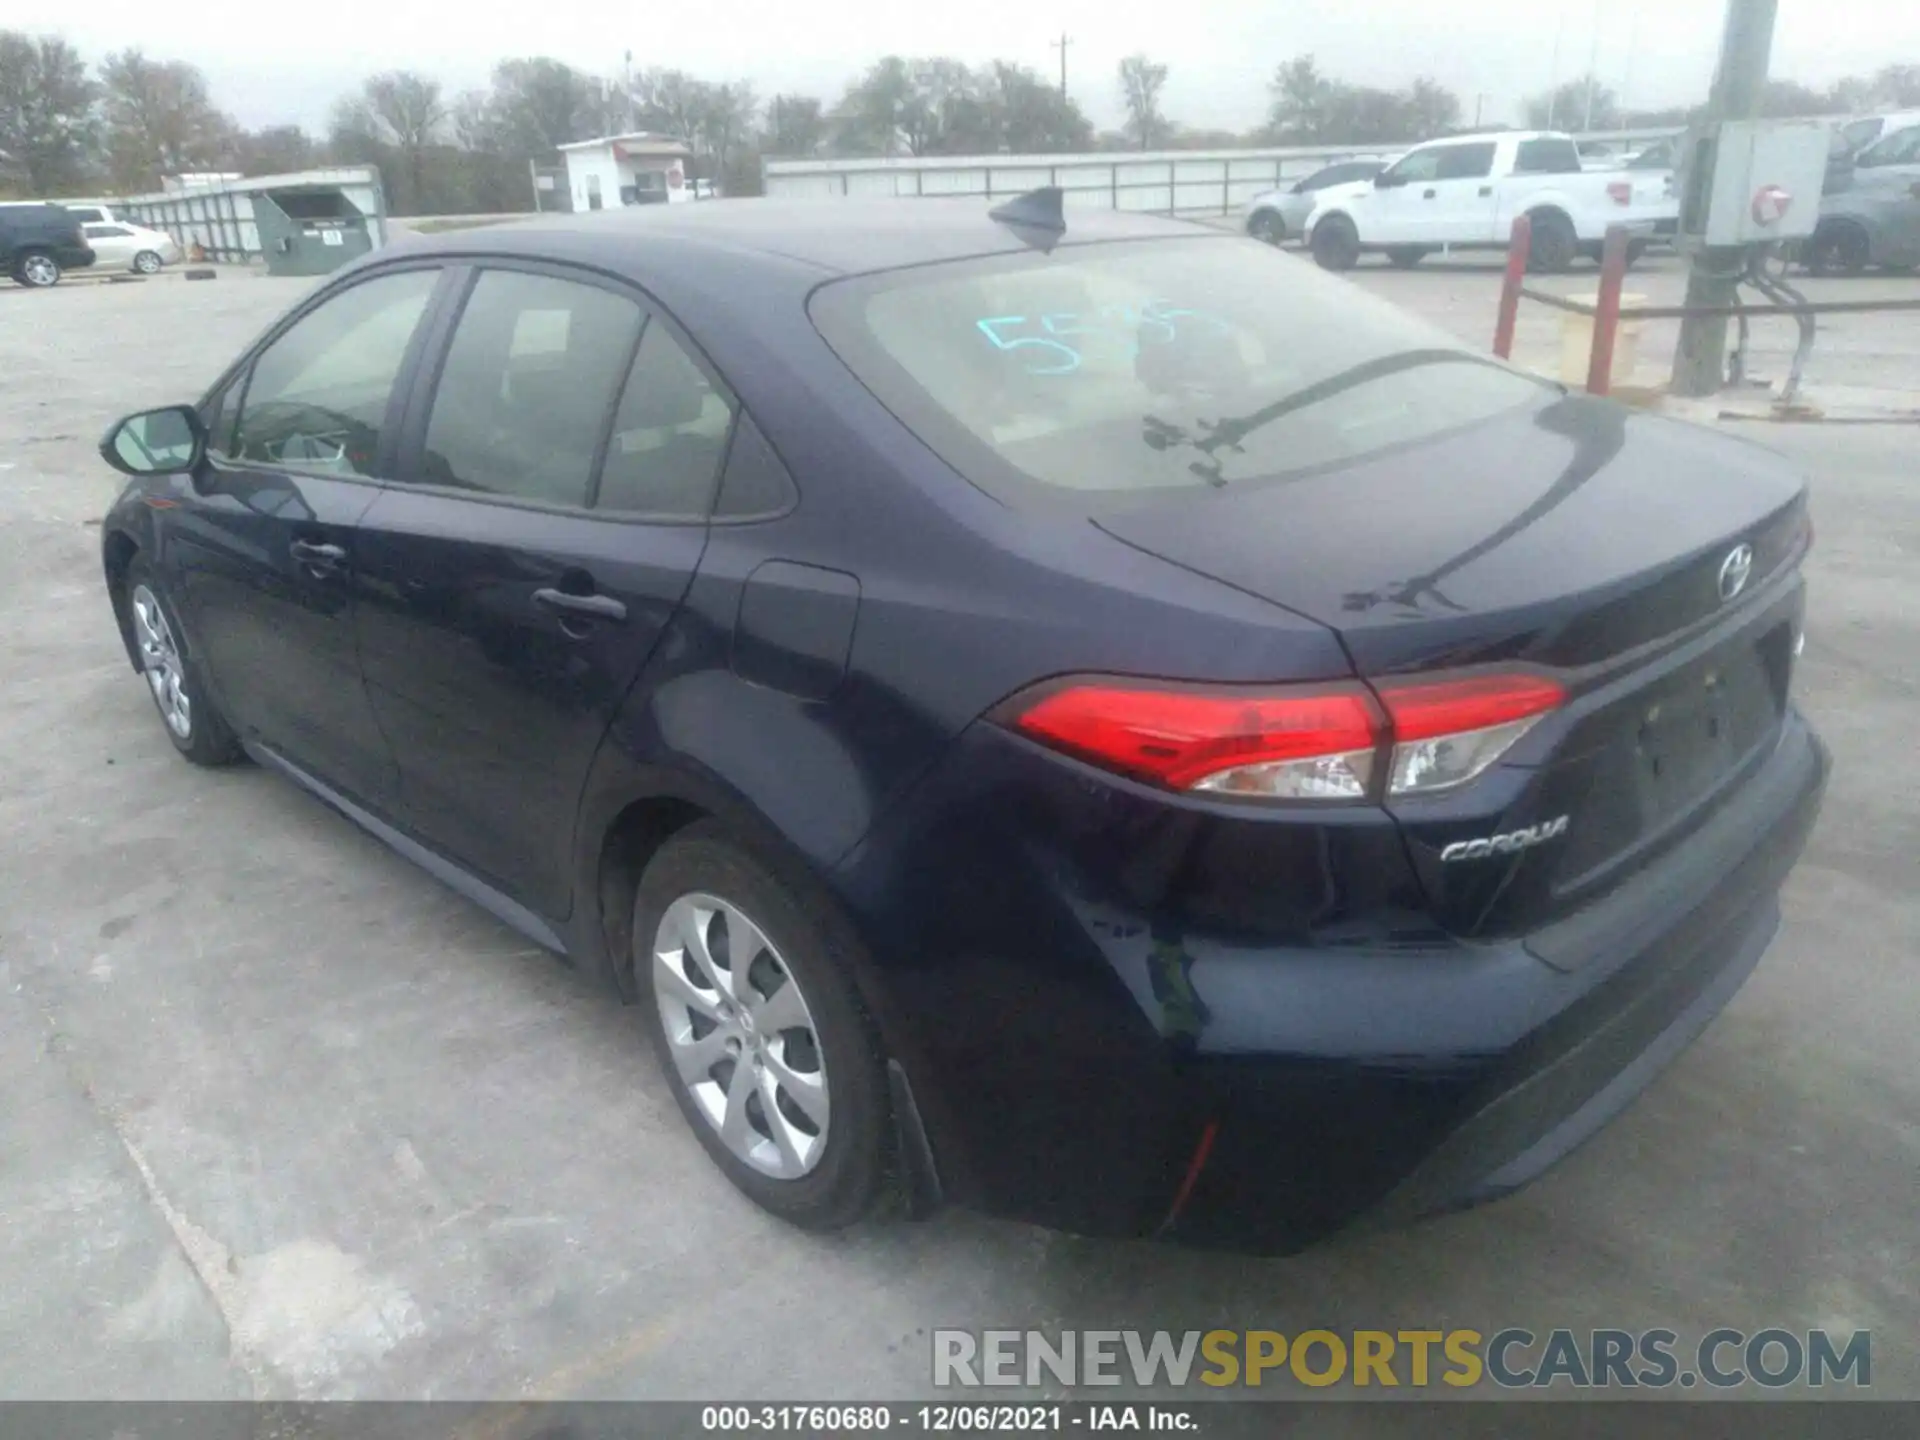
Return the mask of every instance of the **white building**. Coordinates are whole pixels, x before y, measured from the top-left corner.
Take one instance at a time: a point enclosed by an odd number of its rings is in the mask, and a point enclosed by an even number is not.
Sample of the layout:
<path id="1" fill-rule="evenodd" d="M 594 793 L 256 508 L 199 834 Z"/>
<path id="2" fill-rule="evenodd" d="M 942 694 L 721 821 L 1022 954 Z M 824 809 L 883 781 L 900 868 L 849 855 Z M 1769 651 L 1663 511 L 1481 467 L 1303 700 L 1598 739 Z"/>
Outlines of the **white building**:
<path id="1" fill-rule="evenodd" d="M 681 202 L 694 198 L 684 172 L 692 151 L 683 141 L 652 132 L 636 132 L 566 144 L 558 147 L 566 166 L 572 208 L 575 212 L 635 204 Z"/>

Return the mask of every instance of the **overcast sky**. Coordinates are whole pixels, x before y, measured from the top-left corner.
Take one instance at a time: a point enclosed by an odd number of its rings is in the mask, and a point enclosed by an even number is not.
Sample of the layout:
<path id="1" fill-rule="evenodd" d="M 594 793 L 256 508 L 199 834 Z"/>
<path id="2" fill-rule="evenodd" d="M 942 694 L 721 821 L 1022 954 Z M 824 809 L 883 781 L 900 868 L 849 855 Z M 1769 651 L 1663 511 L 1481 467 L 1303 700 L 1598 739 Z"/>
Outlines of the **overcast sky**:
<path id="1" fill-rule="evenodd" d="M 1070 92 L 1098 125 L 1111 128 L 1121 119 L 1114 71 L 1120 57 L 1140 50 L 1171 67 L 1163 108 L 1172 120 L 1193 127 L 1247 129 L 1264 118 L 1270 74 L 1286 58 L 1312 52 L 1332 77 L 1391 88 L 1428 73 L 1461 95 L 1469 120 L 1480 96 L 1488 123 L 1518 120 L 1521 101 L 1555 78 L 1584 72 L 1598 40 L 1598 74 L 1635 109 L 1702 99 L 1712 72 L 1722 0 L 1389 0 L 1207 0 L 1181 5 L 1124 0 L 658 0 L 628 7 L 601 0 L 329 0 L 311 7 L 205 0 L 156 6 L 148 0 L 94 0 L 48 14 L 90 60 L 126 45 L 200 65 L 218 103 L 249 127 L 292 121 L 322 132 L 332 100 L 380 69 L 410 68 L 438 76 L 451 94 L 482 85 L 499 57 L 545 54 L 594 73 L 617 74 L 628 48 L 636 66 L 675 66 L 709 79 L 749 79 L 764 96 L 781 91 L 819 94 L 831 104 L 845 83 L 881 54 L 1015 60 L 1057 75 L 1058 54 L 1049 41 L 1067 31 Z M 1899 60 L 1920 61 L 1920 5 L 1908 0 L 1780 0 L 1772 72 L 1817 84 Z M 323 17 L 320 25 L 295 27 L 299 13 Z"/>

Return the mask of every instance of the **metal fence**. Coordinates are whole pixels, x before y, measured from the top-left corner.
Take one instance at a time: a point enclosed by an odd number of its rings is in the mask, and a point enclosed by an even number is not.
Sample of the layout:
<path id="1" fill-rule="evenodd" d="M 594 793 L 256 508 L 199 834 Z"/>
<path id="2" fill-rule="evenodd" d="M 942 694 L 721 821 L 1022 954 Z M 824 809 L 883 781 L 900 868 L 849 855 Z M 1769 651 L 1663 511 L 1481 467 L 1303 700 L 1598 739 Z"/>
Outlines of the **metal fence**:
<path id="1" fill-rule="evenodd" d="M 976 196 L 986 199 L 1010 197 L 1048 184 L 1061 187 L 1070 206 L 1184 215 L 1229 215 L 1260 195 L 1341 160 L 1385 158 L 1406 146 L 1287 147 L 1224 151 L 1185 151 L 824 160 L 770 160 L 764 163 L 765 192 L 772 197 L 885 197 Z M 1671 129 L 1595 132 L 1574 137 L 1579 141 L 1639 145 L 1680 133 Z"/>

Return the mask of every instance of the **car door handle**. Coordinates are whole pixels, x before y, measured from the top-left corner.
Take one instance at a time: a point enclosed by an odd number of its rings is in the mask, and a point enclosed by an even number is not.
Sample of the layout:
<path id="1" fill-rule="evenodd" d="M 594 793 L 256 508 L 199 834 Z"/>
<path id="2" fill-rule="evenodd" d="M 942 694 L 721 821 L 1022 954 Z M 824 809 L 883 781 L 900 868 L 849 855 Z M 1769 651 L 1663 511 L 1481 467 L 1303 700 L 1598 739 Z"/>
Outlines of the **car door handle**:
<path id="1" fill-rule="evenodd" d="M 1477 192 L 1479 197 L 1484 198 L 1492 196 L 1493 192 L 1493 187 L 1489 185 L 1480 187 Z"/>
<path id="2" fill-rule="evenodd" d="M 338 568 L 346 559 L 346 551 L 338 545 L 300 540 L 294 540 L 289 547 L 294 559 L 318 572 L 330 572 Z"/>
<path id="3" fill-rule="evenodd" d="M 1428 188 L 1423 193 L 1423 198 L 1428 199 L 1436 198 L 1437 191 L 1432 188 Z"/>
<path id="4" fill-rule="evenodd" d="M 543 588 L 533 592 L 532 600 L 542 607 L 559 612 L 564 616 L 576 616 L 622 622 L 627 616 L 627 608 L 624 603 L 612 597 L 598 594 L 574 594 L 550 588 Z"/>

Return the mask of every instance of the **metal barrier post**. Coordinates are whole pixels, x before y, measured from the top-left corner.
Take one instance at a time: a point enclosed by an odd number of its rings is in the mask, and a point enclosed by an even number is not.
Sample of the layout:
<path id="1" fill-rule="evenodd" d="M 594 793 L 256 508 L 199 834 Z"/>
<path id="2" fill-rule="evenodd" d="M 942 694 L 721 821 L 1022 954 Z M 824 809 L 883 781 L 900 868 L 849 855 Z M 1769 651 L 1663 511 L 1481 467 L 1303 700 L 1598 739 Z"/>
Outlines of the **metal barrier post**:
<path id="1" fill-rule="evenodd" d="M 1497 317 L 1493 348 L 1495 354 L 1502 359 L 1510 358 L 1520 298 L 1530 252 L 1530 219 L 1522 214 L 1513 220 L 1506 267 Z"/>
<path id="2" fill-rule="evenodd" d="M 1601 280 L 1593 317 L 1593 329 L 1587 385 L 1589 394 L 1604 395 L 1609 393 L 1628 247 L 1628 232 L 1623 225 L 1612 225 L 1606 230 L 1601 263 Z"/>

